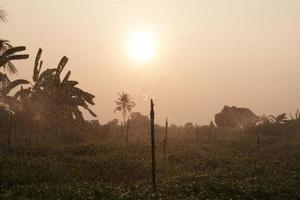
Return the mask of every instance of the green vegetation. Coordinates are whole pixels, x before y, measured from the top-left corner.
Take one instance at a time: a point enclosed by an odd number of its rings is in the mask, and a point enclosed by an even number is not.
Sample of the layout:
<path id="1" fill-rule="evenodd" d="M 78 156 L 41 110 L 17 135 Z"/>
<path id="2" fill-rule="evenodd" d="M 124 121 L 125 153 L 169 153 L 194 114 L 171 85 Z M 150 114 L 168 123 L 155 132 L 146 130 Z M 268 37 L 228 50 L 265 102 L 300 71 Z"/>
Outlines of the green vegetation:
<path id="1" fill-rule="evenodd" d="M 110 143 L 61 146 L 18 146 L 8 150 L 2 146 L 0 161 L 0 199 L 279 199 L 300 199 L 300 193 L 300 147 L 299 149 L 300 139 L 299 135 L 291 134 L 263 136 L 261 150 L 257 152 L 255 135 L 249 134 L 240 134 L 236 135 L 228 133 L 231 139 L 220 134 L 217 143 L 217 148 L 214 147 L 211 139 L 202 138 L 201 142 L 197 142 L 190 136 L 178 135 L 169 140 L 167 162 L 163 161 L 162 146 L 158 144 L 158 175 L 158 186 L 156 195 L 152 194 L 151 181 L 151 169 L 150 146 L 146 144 L 133 144 L 120 146 Z"/>

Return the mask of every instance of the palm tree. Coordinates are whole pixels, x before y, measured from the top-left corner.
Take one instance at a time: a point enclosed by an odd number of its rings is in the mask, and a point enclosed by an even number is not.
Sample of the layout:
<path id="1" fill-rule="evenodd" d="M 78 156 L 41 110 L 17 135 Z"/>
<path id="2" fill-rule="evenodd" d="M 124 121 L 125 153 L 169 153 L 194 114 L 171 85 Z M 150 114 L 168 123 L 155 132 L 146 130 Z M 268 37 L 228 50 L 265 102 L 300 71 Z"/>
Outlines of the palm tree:
<path id="1" fill-rule="evenodd" d="M 135 103 L 132 99 L 129 94 L 123 92 L 121 93 L 122 94 L 118 93 L 119 98 L 115 101 L 117 106 L 116 107 L 114 110 L 114 114 L 117 111 L 121 112 L 121 113 L 123 120 L 123 126 L 125 126 L 126 121 L 127 113 L 130 113 L 133 108 L 134 108 L 136 104 Z M 128 143 L 128 138 L 129 134 L 128 130 L 129 122 L 129 118 L 127 122 L 126 137 L 126 143 Z"/>
<path id="2" fill-rule="evenodd" d="M 121 112 L 122 117 L 123 121 L 123 125 L 125 125 L 126 121 L 127 113 L 130 113 L 133 108 L 134 108 L 136 104 L 132 99 L 128 93 L 123 92 L 121 93 L 122 94 L 118 93 L 119 98 L 115 101 L 117 106 L 116 107 L 114 110 L 114 113 L 118 111 Z"/>
<path id="3" fill-rule="evenodd" d="M 6 12 L 2 9 L 0 9 L 0 21 L 4 22 L 7 21 L 6 16 L 7 16 Z"/>

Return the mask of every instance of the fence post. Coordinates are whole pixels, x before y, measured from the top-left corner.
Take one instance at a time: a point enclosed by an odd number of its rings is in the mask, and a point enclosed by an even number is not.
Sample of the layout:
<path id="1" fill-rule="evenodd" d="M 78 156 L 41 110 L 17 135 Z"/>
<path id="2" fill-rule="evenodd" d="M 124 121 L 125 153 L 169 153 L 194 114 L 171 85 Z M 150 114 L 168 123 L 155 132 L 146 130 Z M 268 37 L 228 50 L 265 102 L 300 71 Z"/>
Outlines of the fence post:
<path id="1" fill-rule="evenodd" d="M 166 118 L 165 133 L 165 138 L 163 142 L 163 153 L 164 161 L 168 160 L 167 159 L 167 150 L 168 136 L 168 118 Z"/>
<path id="2" fill-rule="evenodd" d="M 156 167 L 155 150 L 155 141 L 154 124 L 154 114 L 155 116 L 154 109 L 154 104 L 152 98 L 150 104 L 151 108 L 150 112 L 151 126 L 151 149 L 152 165 L 152 181 L 153 191 L 156 192 Z"/>
<path id="3" fill-rule="evenodd" d="M 11 147 L 11 135 L 13 123 L 13 114 L 14 113 L 10 112 L 10 119 L 8 133 L 7 137 L 7 141 L 8 147 Z"/>
<path id="4" fill-rule="evenodd" d="M 127 120 L 126 134 L 126 144 L 128 144 L 129 140 L 129 116 Z"/>

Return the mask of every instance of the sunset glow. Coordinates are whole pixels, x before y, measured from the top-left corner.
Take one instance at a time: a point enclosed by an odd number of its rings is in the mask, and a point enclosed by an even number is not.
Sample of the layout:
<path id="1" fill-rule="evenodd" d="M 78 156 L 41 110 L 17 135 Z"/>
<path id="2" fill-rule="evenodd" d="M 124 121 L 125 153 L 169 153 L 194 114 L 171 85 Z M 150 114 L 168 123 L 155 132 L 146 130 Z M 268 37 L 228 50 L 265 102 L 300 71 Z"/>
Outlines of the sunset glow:
<path id="1" fill-rule="evenodd" d="M 153 34 L 151 32 L 143 30 L 139 30 L 131 33 L 129 37 L 128 44 L 128 51 L 130 58 L 131 58 L 137 62 L 144 62 L 152 60 L 155 54 L 155 42 Z"/>
<path id="2" fill-rule="evenodd" d="M 300 199 L 300 25 L 300 0 L 213 0 L 149 0 L 145 1 L 137 0 L 58 0 L 1 0 L 0 7 L 0 199 L 62 199 L 88 199 L 117 200 L 132 199 L 143 200 L 152 199 L 171 200 L 194 199 L 283 200 Z"/>

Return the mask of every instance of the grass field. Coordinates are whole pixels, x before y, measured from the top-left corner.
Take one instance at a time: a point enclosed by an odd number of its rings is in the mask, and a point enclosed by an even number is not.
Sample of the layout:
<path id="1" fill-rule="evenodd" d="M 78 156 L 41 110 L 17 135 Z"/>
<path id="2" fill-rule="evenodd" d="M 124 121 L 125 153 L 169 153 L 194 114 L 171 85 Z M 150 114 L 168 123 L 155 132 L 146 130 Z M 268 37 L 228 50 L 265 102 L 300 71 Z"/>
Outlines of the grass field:
<path id="1" fill-rule="evenodd" d="M 162 157 L 162 149 L 160 143 L 157 144 L 158 166 L 158 192 L 153 194 L 150 182 L 151 169 L 150 148 L 148 144 L 133 144 L 117 146 L 111 143 L 59 146 L 23 146 L 9 148 L 1 147 L 0 162 L 0 199 L 168 199 L 172 200 L 179 199 L 271 199 L 285 200 L 300 199 L 300 135 L 263 136 L 259 147 L 254 135 L 245 134 L 234 137 L 228 137 L 218 136 L 216 140 L 203 138 L 197 141 L 192 137 L 175 137 L 169 139 L 168 158 L 165 162 Z"/>

